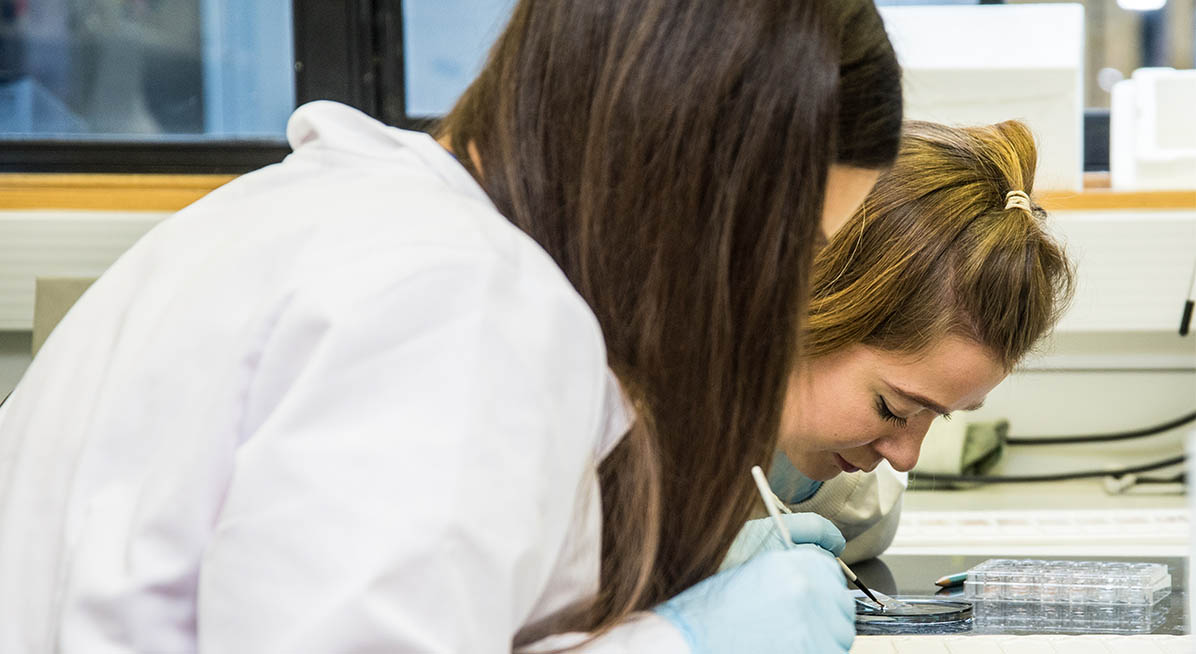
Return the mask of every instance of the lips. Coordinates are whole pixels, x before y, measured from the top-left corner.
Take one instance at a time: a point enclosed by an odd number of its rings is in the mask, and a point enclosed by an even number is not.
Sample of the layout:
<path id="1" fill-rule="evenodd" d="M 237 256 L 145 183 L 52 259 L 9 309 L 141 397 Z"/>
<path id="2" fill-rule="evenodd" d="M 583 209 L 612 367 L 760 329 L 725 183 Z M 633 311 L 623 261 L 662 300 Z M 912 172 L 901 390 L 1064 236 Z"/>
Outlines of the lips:
<path id="1" fill-rule="evenodd" d="M 860 470 L 860 468 L 850 463 L 836 452 L 833 455 L 838 466 L 846 473 L 852 473 Z"/>

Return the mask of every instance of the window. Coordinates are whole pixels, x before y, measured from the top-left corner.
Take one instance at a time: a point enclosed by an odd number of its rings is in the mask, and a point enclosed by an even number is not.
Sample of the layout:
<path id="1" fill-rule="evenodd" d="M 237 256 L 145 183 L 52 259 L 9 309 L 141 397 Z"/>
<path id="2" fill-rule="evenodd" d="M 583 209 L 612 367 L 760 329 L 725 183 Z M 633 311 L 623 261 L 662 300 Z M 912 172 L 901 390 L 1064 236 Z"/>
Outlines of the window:
<path id="1" fill-rule="evenodd" d="M 401 58 L 385 47 L 402 43 L 398 0 L 0 0 L 0 172 L 241 173 L 279 160 L 289 151 L 285 139 L 285 121 L 296 105 L 315 99 L 333 99 L 351 104 L 377 116 L 385 116 L 384 91 L 401 88 Z"/>
<path id="2" fill-rule="evenodd" d="M 279 160 L 286 154 L 285 120 L 294 107 L 312 99 L 333 99 L 351 104 L 393 125 L 421 128 L 448 110 L 479 68 L 517 0 L 0 0 L 0 172 L 129 172 L 240 173 Z M 1086 104 L 1098 113 L 1108 106 L 1108 85 L 1144 64 L 1192 68 L 1195 20 L 1192 0 L 1170 0 L 1156 11 L 1130 11 L 1114 0 L 1087 1 Z M 997 4 L 1002 0 L 918 0 L 927 4 Z M 1091 127 L 1095 135 L 1107 121 L 1107 109 Z M 876 0 L 881 4 L 909 4 L 912 0 Z"/>
<path id="3" fill-rule="evenodd" d="M 261 0 L 250 2 L 231 0 L 4 0 L 0 16 L 0 132 L 5 140 L 48 138 L 83 140 L 198 140 L 241 139 L 276 141 L 282 137 L 287 117 L 294 106 L 293 55 L 291 44 L 291 8 L 289 0 Z"/>
<path id="4" fill-rule="evenodd" d="M 497 37 L 510 15 L 515 0 L 403 0 L 404 36 L 403 48 L 405 79 L 406 115 L 414 119 L 425 119 L 442 115 L 449 110 L 458 97 L 481 68 L 489 47 Z"/>
<path id="5" fill-rule="evenodd" d="M 0 171 L 233 172 L 276 160 L 285 153 L 285 122 L 296 103 L 291 0 L 0 0 Z"/>

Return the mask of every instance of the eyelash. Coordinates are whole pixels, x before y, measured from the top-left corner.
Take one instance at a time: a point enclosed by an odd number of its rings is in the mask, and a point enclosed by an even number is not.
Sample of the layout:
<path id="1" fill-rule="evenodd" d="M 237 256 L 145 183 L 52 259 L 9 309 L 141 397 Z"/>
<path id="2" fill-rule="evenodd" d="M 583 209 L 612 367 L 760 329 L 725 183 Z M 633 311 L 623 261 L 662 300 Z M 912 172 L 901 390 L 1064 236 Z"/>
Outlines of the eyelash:
<path id="1" fill-rule="evenodd" d="M 880 417 L 884 420 L 892 423 L 900 427 L 905 427 L 907 423 L 907 419 L 898 416 L 892 412 L 883 396 L 877 395 L 876 409 Z"/>

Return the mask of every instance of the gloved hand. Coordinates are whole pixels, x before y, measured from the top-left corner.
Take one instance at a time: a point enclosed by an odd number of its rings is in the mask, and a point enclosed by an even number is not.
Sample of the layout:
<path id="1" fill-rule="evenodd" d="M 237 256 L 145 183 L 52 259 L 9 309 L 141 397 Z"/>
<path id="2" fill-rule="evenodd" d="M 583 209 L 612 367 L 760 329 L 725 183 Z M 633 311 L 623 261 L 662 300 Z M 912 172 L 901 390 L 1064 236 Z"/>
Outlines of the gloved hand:
<path id="1" fill-rule="evenodd" d="M 742 565 L 745 561 L 763 552 L 784 549 L 788 546 L 783 542 L 771 517 L 747 521 L 736 537 L 719 569 L 720 572 Z M 789 531 L 792 541 L 799 544 L 807 543 L 817 545 L 837 556 L 841 554 L 846 544 L 844 537 L 835 525 L 816 513 L 794 513 L 780 515 Z"/>
<path id="2" fill-rule="evenodd" d="M 671 622 L 682 632 L 694 654 L 846 654 L 854 641 L 855 601 L 845 588 L 845 580 L 832 556 L 825 549 L 812 545 L 801 545 L 788 550 L 767 552 L 734 569 L 719 573 L 697 584 L 655 608 L 655 612 Z"/>

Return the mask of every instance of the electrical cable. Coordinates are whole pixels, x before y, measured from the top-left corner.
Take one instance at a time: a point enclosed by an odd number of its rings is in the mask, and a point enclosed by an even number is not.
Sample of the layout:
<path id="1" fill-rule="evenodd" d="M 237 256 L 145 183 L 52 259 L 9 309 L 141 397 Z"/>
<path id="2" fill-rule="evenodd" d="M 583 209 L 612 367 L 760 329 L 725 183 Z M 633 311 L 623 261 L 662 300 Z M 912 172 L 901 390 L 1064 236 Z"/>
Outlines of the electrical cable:
<path id="1" fill-rule="evenodd" d="M 1138 477 L 1135 483 L 1140 485 L 1141 484 L 1182 484 L 1186 483 L 1186 473 L 1182 473 L 1168 477 Z"/>
<path id="2" fill-rule="evenodd" d="M 1184 337 L 1189 333 L 1192 321 L 1194 308 L 1196 308 L 1196 265 L 1194 265 L 1193 272 L 1186 300 L 1182 312 L 1181 319 L 1178 331 L 1179 336 Z"/>
<path id="3" fill-rule="evenodd" d="M 1027 446 L 1036 445 L 1051 445 L 1081 443 L 1106 442 L 1132 439 L 1156 435 L 1184 425 L 1191 422 L 1196 421 L 1196 411 L 1194 411 L 1159 425 L 1146 428 L 1128 431 L 1094 435 L 1073 435 L 1057 437 L 1048 436 L 1036 437 L 1015 437 L 1007 438 L 1005 442 L 1009 445 Z"/>
<path id="4" fill-rule="evenodd" d="M 932 484 L 974 483 L 979 484 L 1014 483 L 1028 483 L 1062 481 L 1091 478 L 1116 477 L 1164 468 L 1182 463 L 1187 459 L 1186 455 L 1180 455 L 1163 460 L 1120 469 L 1079 471 L 1033 475 L 1009 476 L 998 475 L 986 476 L 929 474 L 911 474 L 911 480 Z"/>

